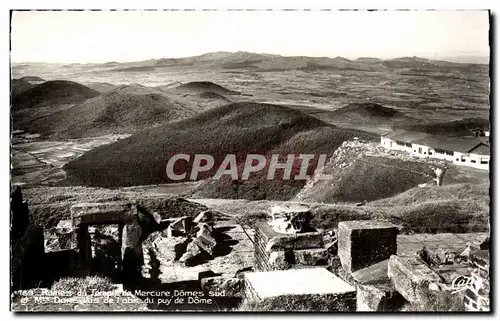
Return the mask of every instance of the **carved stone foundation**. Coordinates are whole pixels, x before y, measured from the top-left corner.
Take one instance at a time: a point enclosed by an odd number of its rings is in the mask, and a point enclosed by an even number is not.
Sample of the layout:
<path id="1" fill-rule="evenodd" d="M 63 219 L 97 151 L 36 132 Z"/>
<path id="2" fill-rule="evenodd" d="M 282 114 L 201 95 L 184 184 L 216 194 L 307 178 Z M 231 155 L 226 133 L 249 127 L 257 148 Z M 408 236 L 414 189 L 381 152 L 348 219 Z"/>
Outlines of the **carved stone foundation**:
<path id="1" fill-rule="evenodd" d="M 327 265 L 327 251 L 324 247 L 322 235 L 318 232 L 312 232 L 291 234 L 277 233 L 269 224 L 262 222 L 255 225 L 254 252 L 256 265 L 255 266 L 257 271 L 264 271 L 283 270 L 293 268 L 308 266 L 320 266 Z"/>

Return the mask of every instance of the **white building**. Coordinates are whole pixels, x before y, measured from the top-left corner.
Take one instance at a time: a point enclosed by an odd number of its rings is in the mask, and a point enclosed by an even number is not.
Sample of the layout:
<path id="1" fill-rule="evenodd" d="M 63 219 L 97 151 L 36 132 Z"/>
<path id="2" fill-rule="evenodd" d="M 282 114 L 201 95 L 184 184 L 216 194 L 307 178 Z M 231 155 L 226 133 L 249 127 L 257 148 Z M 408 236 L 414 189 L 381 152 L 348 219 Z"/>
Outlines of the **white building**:
<path id="1" fill-rule="evenodd" d="M 381 136 L 381 145 L 387 149 L 404 151 L 409 153 L 414 156 L 446 160 L 458 165 L 463 165 L 481 169 L 489 170 L 490 156 L 490 151 L 489 140 L 484 137 L 455 138 L 442 136 L 435 136 L 424 133 L 399 130 Z"/>

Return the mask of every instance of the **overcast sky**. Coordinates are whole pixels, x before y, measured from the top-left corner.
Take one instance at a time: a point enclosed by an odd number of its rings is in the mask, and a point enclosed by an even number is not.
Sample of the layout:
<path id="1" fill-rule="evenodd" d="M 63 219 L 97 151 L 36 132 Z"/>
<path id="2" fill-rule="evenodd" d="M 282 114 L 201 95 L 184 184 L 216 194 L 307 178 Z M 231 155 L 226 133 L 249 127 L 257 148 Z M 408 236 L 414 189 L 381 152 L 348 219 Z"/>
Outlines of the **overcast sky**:
<path id="1" fill-rule="evenodd" d="M 406 56 L 418 56 L 435 58 L 455 56 L 489 56 L 488 36 L 489 24 L 487 11 L 308 11 L 246 11 L 242 12 L 218 11 L 151 11 L 147 12 L 71 11 L 52 12 L 48 11 L 13 12 L 11 30 L 11 57 L 14 62 L 38 61 L 51 62 L 83 62 L 134 61 L 165 57 L 183 57 L 218 51 L 243 51 L 289 55 L 319 56 L 355 58 L 362 56 L 386 58 Z"/>

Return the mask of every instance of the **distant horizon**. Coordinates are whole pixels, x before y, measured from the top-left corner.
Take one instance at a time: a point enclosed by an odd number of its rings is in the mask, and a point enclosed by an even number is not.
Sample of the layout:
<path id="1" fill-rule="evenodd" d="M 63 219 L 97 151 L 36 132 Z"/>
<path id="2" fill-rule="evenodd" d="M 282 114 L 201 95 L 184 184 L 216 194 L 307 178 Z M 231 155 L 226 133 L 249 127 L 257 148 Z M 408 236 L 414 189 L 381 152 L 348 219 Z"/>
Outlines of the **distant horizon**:
<path id="1" fill-rule="evenodd" d="M 489 11 L 480 10 L 322 11 L 13 11 L 11 19 L 11 60 L 17 62 L 78 63 L 134 62 L 163 57 L 175 58 L 190 57 L 212 52 L 262 52 L 287 56 L 328 57 L 333 58 L 339 56 L 353 60 L 359 57 L 377 57 L 384 59 L 413 56 L 436 60 L 467 56 L 489 56 Z"/>
<path id="2" fill-rule="evenodd" d="M 223 53 L 228 53 L 235 54 L 241 52 L 258 55 L 272 55 L 284 57 L 298 57 L 321 58 L 325 58 L 334 59 L 339 57 L 353 61 L 362 58 L 368 58 L 384 60 L 389 60 L 403 58 L 418 58 L 436 61 L 445 61 L 455 63 L 489 64 L 490 55 L 472 54 L 453 55 L 440 57 L 440 56 L 409 55 L 401 56 L 386 57 L 362 55 L 352 58 L 353 57 L 337 56 L 315 56 L 293 55 L 287 55 L 275 53 L 263 52 L 252 52 L 240 50 L 236 51 L 225 51 L 222 50 L 218 51 L 213 51 L 195 55 L 178 57 L 154 57 L 138 60 L 107 60 L 85 61 L 63 61 L 59 62 L 45 61 L 15 61 L 11 60 L 11 64 L 56 64 L 60 65 L 79 64 L 95 64 L 118 63 L 133 63 L 164 59 L 182 59 L 201 56 L 210 54 Z M 478 62 L 478 60 L 485 61 L 486 62 Z"/>

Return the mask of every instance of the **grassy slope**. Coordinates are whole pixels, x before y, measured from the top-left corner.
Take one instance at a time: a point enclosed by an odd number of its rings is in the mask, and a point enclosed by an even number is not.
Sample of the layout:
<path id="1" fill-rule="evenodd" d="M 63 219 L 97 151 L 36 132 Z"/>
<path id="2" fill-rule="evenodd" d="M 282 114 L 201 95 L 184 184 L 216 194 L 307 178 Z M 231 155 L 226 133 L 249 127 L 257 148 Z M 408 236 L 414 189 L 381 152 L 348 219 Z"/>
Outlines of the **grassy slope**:
<path id="1" fill-rule="evenodd" d="M 216 160 L 215 170 L 227 154 L 237 154 L 243 161 L 247 154 L 254 153 L 262 154 L 278 149 L 285 142 L 299 133 L 325 127 L 334 128 L 317 119 L 283 106 L 253 103 L 235 103 L 206 111 L 184 120 L 143 131 L 113 144 L 97 148 L 64 166 L 69 175 L 69 181 L 74 184 L 108 187 L 143 185 L 169 182 L 165 174 L 165 166 L 168 159 L 175 153 L 201 153 L 213 155 Z M 339 132 L 344 138 L 347 131 L 353 136 L 363 133 L 348 130 Z M 328 144 L 333 147 L 342 143 L 341 139 L 335 139 Z M 186 166 L 187 176 L 190 176 L 190 166 Z"/>
<path id="2" fill-rule="evenodd" d="M 436 187 L 413 188 L 396 196 L 368 203 L 363 206 L 356 206 L 351 203 L 310 203 L 304 202 L 311 210 L 313 214 L 313 225 L 318 228 L 335 228 L 340 221 L 373 219 L 386 221 L 396 224 L 401 227 L 401 233 L 460 233 L 489 231 L 490 201 L 488 184 L 455 184 L 450 186 Z M 220 212 L 234 215 L 238 223 L 251 226 L 257 221 L 267 219 L 267 212 L 272 205 L 280 202 L 273 201 L 220 200 L 198 200 L 201 204 Z"/>
<path id="3" fill-rule="evenodd" d="M 324 180 L 316 180 L 312 186 L 308 186 L 298 195 L 297 199 L 312 202 L 353 202 L 372 201 L 393 196 L 424 183 L 435 184 L 433 180 L 435 175 L 430 167 L 435 166 L 441 166 L 430 160 L 415 158 L 403 152 L 388 151 L 376 144 L 368 144 L 352 142 L 347 142 L 335 151 L 326 168 L 325 173 L 332 175 L 332 179 Z M 488 172 L 466 167 L 450 164 L 442 182 L 446 185 L 461 183 L 469 183 L 478 184 L 489 181 Z"/>
<path id="4" fill-rule="evenodd" d="M 305 181 L 301 180 L 291 180 L 285 181 L 281 179 L 282 171 L 277 171 L 275 179 L 267 181 L 268 165 L 262 171 L 251 176 L 249 181 L 240 180 L 236 181 L 222 180 L 224 181 L 207 181 L 202 184 L 193 195 L 197 197 L 217 198 L 236 199 L 241 198 L 255 200 L 267 199 L 270 200 L 288 200 L 294 198 L 297 193 L 303 188 Z M 271 153 L 283 155 L 292 154 L 325 154 L 329 157 L 344 141 L 351 140 L 355 137 L 366 139 L 375 139 L 376 137 L 363 131 L 341 129 L 331 126 L 323 126 L 309 130 L 299 132 L 272 150 Z M 296 158 L 295 167 L 296 170 L 292 173 L 292 179 L 300 166 L 300 161 Z M 312 174 L 315 165 L 312 165 L 307 174 Z M 310 164 L 317 164 L 317 159 L 315 158 Z M 285 157 L 280 161 L 285 162 Z"/>
<path id="5" fill-rule="evenodd" d="M 387 219 L 397 224 L 402 224 L 407 231 L 419 231 L 436 232 L 445 229 L 451 229 L 456 232 L 463 232 L 489 229 L 490 206 L 489 183 L 477 184 L 465 183 L 461 184 L 454 184 L 440 187 L 432 186 L 421 188 L 414 188 L 393 197 L 368 203 L 368 206 L 375 206 L 380 213 L 379 217 Z"/>
<path id="6" fill-rule="evenodd" d="M 345 170 L 336 170 L 335 166 L 332 171 L 334 178 L 332 181 L 328 180 L 320 183 L 324 187 L 316 188 L 309 197 L 310 200 L 326 202 L 344 201 L 353 202 L 374 200 L 395 195 L 420 184 L 431 180 L 431 174 L 428 164 L 378 157 L 367 156 L 357 160 Z"/>
<path id="7" fill-rule="evenodd" d="M 358 206 L 348 203 L 325 204 L 319 203 L 306 203 L 314 214 L 313 225 L 319 228 L 335 228 L 340 221 L 373 219 L 386 220 L 401 226 L 402 233 L 431 233 L 489 231 L 490 208 L 489 184 L 471 184 L 465 183 L 438 187 L 414 188 L 395 196 L 368 203 L 364 206 Z M 42 187 L 23 190 L 23 194 L 28 203 L 32 222 L 45 227 L 55 226 L 59 220 L 70 218 L 70 206 L 79 202 L 94 202 L 124 200 L 135 200 L 149 212 L 156 211 L 167 218 L 186 215 L 192 216 L 207 208 L 232 216 L 239 223 L 250 226 L 257 221 L 267 219 L 266 213 L 271 206 L 281 202 L 262 200 L 258 201 L 209 199 L 192 200 L 196 203 L 162 193 L 148 191 L 148 187 L 143 187 L 143 193 L 136 187 L 133 192 L 126 189 L 116 190 L 82 187 Z"/>

